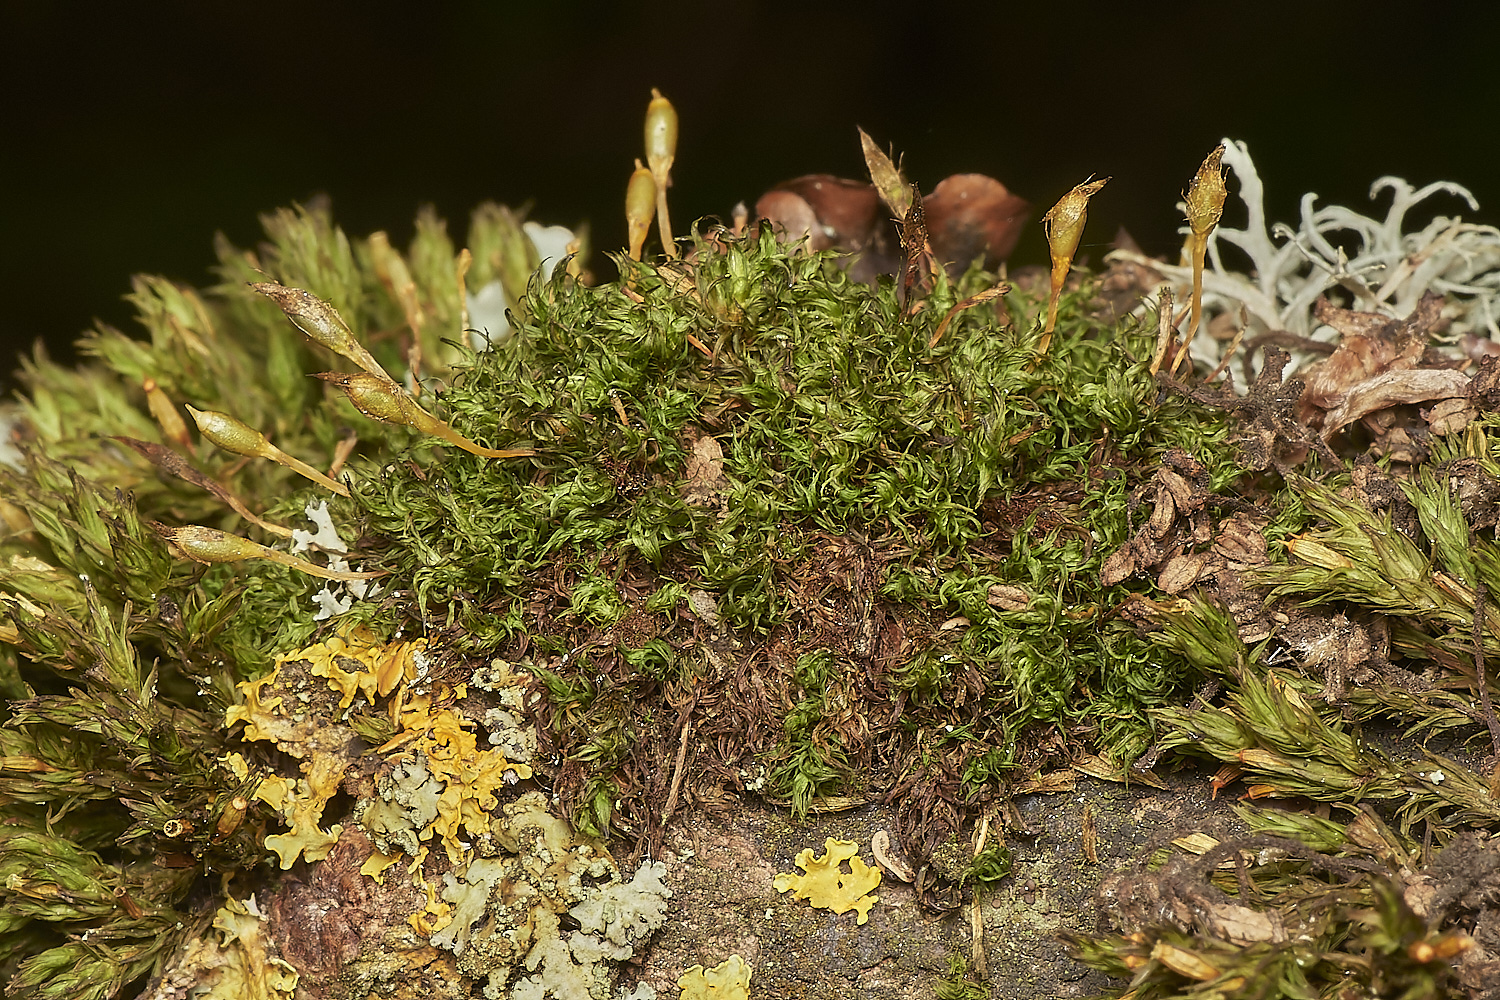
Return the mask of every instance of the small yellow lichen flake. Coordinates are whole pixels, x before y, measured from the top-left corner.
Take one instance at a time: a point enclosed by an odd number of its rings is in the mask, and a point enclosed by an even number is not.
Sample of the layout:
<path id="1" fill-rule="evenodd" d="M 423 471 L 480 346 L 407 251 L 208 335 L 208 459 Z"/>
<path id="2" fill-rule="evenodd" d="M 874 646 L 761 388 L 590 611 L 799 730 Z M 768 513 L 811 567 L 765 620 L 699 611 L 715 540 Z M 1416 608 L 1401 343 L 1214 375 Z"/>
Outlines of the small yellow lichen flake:
<path id="1" fill-rule="evenodd" d="M 861 925 L 867 922 L 869 910 L 879 898 L 873 895 L 864 895 L 877 888 L 881 880 L 881 870 L 869 866 L 858 857 L 858 843 L 826 838 L 824 857 L 815 857 L 812 848 L 803 849 L 794 860 L 796 866 L 802 868 L 805 874 L 780 873 L 775 877 L 774 886 L 779 893 L 795 889 L 795 899 L 808 899 L 813 907 L 827 909 L 839 915 L 854 909 L 858 912 L 857 923 Z M 844 873 L 839 866 L 847 860 L 851 873 Z"/>
<path id="2" fill-rule="evenodd" d="M 700 965 L 688 969 L 676 983 L 682 991 L 680 1000 L 748 1000 L 750 979 L 753 971 L 740 956 L 734 955 L 717 966 L 706 970 Z"/>

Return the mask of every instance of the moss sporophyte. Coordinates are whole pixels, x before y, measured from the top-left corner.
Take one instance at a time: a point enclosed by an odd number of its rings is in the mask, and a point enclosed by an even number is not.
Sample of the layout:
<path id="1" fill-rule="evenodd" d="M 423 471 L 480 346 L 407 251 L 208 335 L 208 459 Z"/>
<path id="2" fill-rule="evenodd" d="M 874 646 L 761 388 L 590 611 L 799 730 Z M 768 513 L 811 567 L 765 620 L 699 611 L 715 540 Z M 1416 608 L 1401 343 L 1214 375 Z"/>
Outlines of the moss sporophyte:
<path id="1" fill-rule="evenodd" d="M 678 121 L 657 94 L 625 201 L 631 241 L 614 281 L 591 281 L 582 238 L 485 204 L 458 248 L 430 212 L 403 253 L 383 234 L 351 240 L 321 204 L 273 213 L 256 250 L 219 245 L 219 284 L 202 291 L 143 277 L 133 287 L 144 339 L 101 326 L 82 340 L 83 366 L 23 360 L 10 460 L 1 471 L 0 962 L 14 996 L 103 998 L 190 987 L 214 996 L 362 996 L 396 987 L 392 951 L 417 947 L 450 995 L 610 996 L 621 968 L 669 920 L 677 872 L 661 861 L 667 826 L 730 795 L 803 818 L 883 802 L 916 901 L 980 943 L 940 989 L 968 996 L 985 973 L 982 908 L 965 904 L 1013 879 L 1014 800 L 1094 777 L 1159 784 L 1196 755 L 1220 770 L 1197 787 L 1291 804 L 1242 809 L 1242 837 L 1188 839 L 1143 860 L 1102 896 L 1114 932 L 1074 934 L 1075 953 L 1137 996 L 1430 995 L 1488 975 L 1486 891 L 1422 893 L 1430 872 L 1493 870 L 1492 850 L 1470 833 L 1500 824 L 1491 767 L 1460 752 L 1395 756 L 1360 735 L 1364 722 L 1500 742 L 1492 700 L 1497 570 L 1496 368 L 1462 360 L 1494 325 L 1500 233 L 1450 219 L 1407 233 L 1403 215 L 1426 194 L 1396 181 L 1388 224 L 1313 205 L 1279 250 L 1268 233 L 1249 151 L 1226 140 L 1187 190 L 1187 265 L 1123 256 L 1093 274 L 1074 261 L 1093 181 L 1046 213 L 1053 268 L 1001 274 L 1024 204 L 991 178 L 961 174 L 925 193 L 865 136 L 873 184 L 816 175 L 779 185 L 735 225 L 673 235 L 666 207 Z M 680 962 L 660 988 L 745 990 L 750 966 L 715 953 Z M 1311 260 L 1340 223 L 1365 238 L 1335 283 Z M 873 885 L 878 869 L 838 870 L 833 851 L 790 880 Z M 1224 230 L 1221 160 L 1239 179 L 1246 228 Z M 1246 249 L 1257 272 L 1228 271 L 1218 240 Z M 861 930 L 886 918 L 851 888 Z"/>

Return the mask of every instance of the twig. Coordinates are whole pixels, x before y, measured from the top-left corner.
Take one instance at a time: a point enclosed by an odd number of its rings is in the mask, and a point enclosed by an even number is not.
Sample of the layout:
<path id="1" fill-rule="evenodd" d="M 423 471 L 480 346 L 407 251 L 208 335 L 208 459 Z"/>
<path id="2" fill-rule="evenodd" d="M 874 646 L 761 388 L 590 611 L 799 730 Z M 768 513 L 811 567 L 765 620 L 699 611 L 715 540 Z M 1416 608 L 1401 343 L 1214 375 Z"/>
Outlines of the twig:
<path id="1" fill-rule="evenodd" d="M 987 958 L 984 942 L 984 929 L 982 903 L 982 894 L 976 889 L 971 903 L 970 918 L 972 942 L 971 957 L 971 967 L 974 974 L 981 983 L 988 980 Z M 987 811 L 982 817 L 976 831 L 974 850 L 974 857 L 978 858 L 985 848 L 990 817 Z"/>
<path id="2" fill-rule="evenodd" d="M 676 809 L 684 767 L 686 754 L 692 728 L 692 723 L 690 719 L 684 726 L 680 740 L 668 797 L 663 813 L 662 826 L 666 826 Z"/>

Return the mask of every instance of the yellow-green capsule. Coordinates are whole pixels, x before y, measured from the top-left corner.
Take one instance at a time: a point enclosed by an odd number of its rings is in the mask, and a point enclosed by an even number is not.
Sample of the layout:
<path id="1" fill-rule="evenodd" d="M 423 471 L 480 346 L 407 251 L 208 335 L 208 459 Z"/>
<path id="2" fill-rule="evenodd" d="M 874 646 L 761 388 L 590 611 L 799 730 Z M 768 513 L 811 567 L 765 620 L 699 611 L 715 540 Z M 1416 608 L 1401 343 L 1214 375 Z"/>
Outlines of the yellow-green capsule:
<path id="1" fill-rule="evenodd" d="M 670 171 L 675 159 L 678 125 L 677 113 L 669 101 L 653 88 L 653 98 L 648 107 L 645 123 L 647 162 L 655 183 L 656 195 L 656 212 L 663 252 L 669 257 L 677 258 L 678 252 L 672 234 L 666 192 L 671 183 Z"/>
<path id="2" fill-rule="evenodd" d="M 625 201 L 629 255 L 632 260 L 639 260 L 656 209 L 656 188 L 654 175 L 638 161 L 628 183 Z"/>
<path id="3" fill-rule="evenodd" d="M 362 580 L 383 576 L 381 572 L 348 572 L 331 570 L 313 563 L 267 547 L 237 535 L 200 525 L 189 525 L 173 528 L 157 527 L 163 536 L 183 555 L 195 561 L 208 564 L 236 562 L 254 558 L 266 559 L 320 578 L 336 580 Z"/>
<path id="4" fill-rule="evenodd" d="M 265 450 L 270 444 L 263 434 L 233 417 L 218 411 L 203 411 L 188 405 L 187 409 L 204 437 L 219 448 L 235 454 L 253 457 L 265 457 Z"/>
<path id="5" fill-rule="evenodd" d="M 207 563 L 226 563 L 261 557 L 265 547 L 240 536 L 204 526 L 190 525 L 168 530 L 165 534 L 169 541 L 191 560 Z"/>
<path id="6" fill-rule="evenodd" d="M 261 432 L 226 414 L 216 411 L 200 411 L 188 404 L 188 409 L 203 436 L 221 449 L 244 456 L 269 459 L 342 496 L 349 495 L 346 487 L 298 459 L 286 453 L 269 442 Z"/>
<path id="7" fill-rule="evenodd" d="M 352 361 L 367 371 L 388 378 L 388 374 L 359 342 L 343 319 L 331 304 L 304 290 L 287 287 L 273 282 L 251 283 L 252 289 L 271 298 L 295 325 L 314 342 Z"/>
<path id="8" fill-rule="evenodd" d="M 395 382 L 367 374 L 317 373 L 317 377 L 341 388 L 355 408 L 368 417 L 386 422 L 409 426 L 423 433 L 437 437 L 481 457 L 498 458 L 527 457 L 536 453 L 531 449 L 491 449 L 478 445 L 457 432 L 448 424 L 425 410 Z"/>
<path id="9" fill-rule="evenodd" d="M 653 98 L 648 106 L 645 122 L 645 146 L 648 165 L 653 173 L 662 178 L 669 172 L 674 161 L 678 135 L 678 117 L 674 106 L 654 87 L 652 91 Z"/>

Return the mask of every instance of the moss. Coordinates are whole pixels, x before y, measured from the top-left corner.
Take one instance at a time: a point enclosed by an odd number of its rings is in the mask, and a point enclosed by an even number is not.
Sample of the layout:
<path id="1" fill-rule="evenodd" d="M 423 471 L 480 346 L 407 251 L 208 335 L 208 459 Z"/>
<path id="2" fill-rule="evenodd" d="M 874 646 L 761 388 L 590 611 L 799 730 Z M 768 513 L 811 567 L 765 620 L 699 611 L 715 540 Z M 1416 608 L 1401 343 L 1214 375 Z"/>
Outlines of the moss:
<path id="1" fill-rule="evenodd" d="M 337 842 L 338 778 L 410 729 L 407 711 L 440 719 L 445 737 L 359 788 L 382 846 L 421 853 L 440 789 L 471 785 L 442 828 L 455 865 L 487 817 L 546 787 L 581 834 L 654 847 L 684 788 L 710 781 L 786 801 L 797 815 L 881 794 L 898 802 L 901 846 L 922 863 L 1014 780 L 1094 750 L 1124 765 L 1154 742 L 1229 758 L 1277 752 L 1323 770 L 1284 790 L 1347 799 L 1358 776 L 1367 797 L 1409 798 L 1407 821 L 1451 812 L 1489 823 L 1495 811 L 1462 781 L 1442 787 L 1370 754 L 1346 724 L 1310 702 L 1306 680 L 1268 670 L 1266 646 L 1245 646 L 1228 611 L 1205 597 L 1150 605 L 1154 628 L 1137 628 L 1119 615 L 1138 583 L 1102 584 L 1100 568 L 1138 526 L 1141 490 L 1168 454 L 1193 457 L 1206 496 L 1257 490 L 1271 516 L 1265 539 L 1328 558 L 1267 562 L 1267 587 L 1403 617 L 1399 641 L 1443 664 L 1462 660 L 1478 585 L 1500 586 L 1493 542 L 1466 522 L 1445 478 L 1419 475 L 1400 489 L 1420 532 L 1394 533 L 1391 512 L 1351 502 L 1337 484 L 1252 478 L 1235 455 L 1226 415 L 1151 377 L 1155 318 L 1099 319 L 1099 284 L 1083 273 L 1059 297 L 1049 350 L 1038 357 L 1041 290 L 1012 289 L 995 303 L 949 311 L 999 282 L 976 265 L 908 302 L 893 281 L 853 282 L 835 255 L 779 244 L 771 233 L 698 240 L 690 262 L 618 260 L 619 281 L 589 286 L 566 266 L 542 276 L 517 214 L 487 205 L 469 227 L 472 271 L 438 219 L 424 214 L 404 255 L 382 238 L 349 239 L 321 206 L 283 210 L 265 219 L 268 242 L 251 252 L 220 245 L 220 285 L 202 292 L 143 277 L 132 294 L 146 336 L 99 328 L 82 343 L 86 365 L 68 370 L 39 357 L 25 365 L 20 468 L 0 470 L 0 634 L 17 654 L 0 662 L 0 688 L 14 696 L 0 726 L 0 862 L 29 878 L 37 836 L 53 838 L 79 900 L 38 908 L 9 886 L 1 960 L 38 996 L 94 982 L 92 996 L 111 996 L 152 968 L 194 922 L 193 888 L 245 898 L 272 878 L 268 839 L 291 865 L 304 845 L 277 840 L 275 795 L 302 818 L 293 834 Z M 283 653 L 355 626 L 382 640 L 421 636 L 435 653 L 407 677 L 411 701 L 383 691 L 316 692 L 346 772 L 276 778 L 322 783 L 302 796 L 259 782 L 282 761 L 221 725 Z M 191 565 L 165 544 L 163 531 L 193 523 L 277 544 L 316 509 L 315 536 L 337 524 L 354 544 L 316 557 L 386 574 L 375 591 L 327 590 L 292 567 L 264 561 Z M 338 472 L 350 495 L 329 497 L 281 465 L 224 453 L 151 417 L 181 403 L 228 413 L 311 465 Z M 439 437 L 353 409 L 334 384 L 306 377 L 349 360 L 396 374 L 387 396 L 425 409 Z M 315 347 L 252 282 L 270 279 L 317 297 L 372 357 Z M 490 343 L 470 335 L 465 280 L 510 302 L 509 337 Z M 438 749 L 511 760 L 484 778 L 434 778 Z M 480 666 L 498 660 L 525 669 L 527 694 L 501 704 Z M 1002 849 L 952 867 L 952 879 L 989 882 L 1005 877 Z M 1483 420 L 1448 459 L 1495 465 Z M 1178 707 L 1207 678 L 1230 683 L 1227 707 Z M 227 491 L 271 526 L 247 526 L 223 499 Z M 100 913 L 104 892 L 128 894 L 133 907 Z M 133 943 L 108 952 L 87 946 L 82 934 Z M 1473 722 L 1450 699 L 1439 726 Z M 481 722 L 502 750 L 475 749 Z M 469 683 L 489 697 L 464 716 Z M 349 667 L 314 674 L 338 686 Z M 1243 725 L 1256 712 L 1282 729 Z"/>

